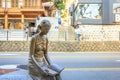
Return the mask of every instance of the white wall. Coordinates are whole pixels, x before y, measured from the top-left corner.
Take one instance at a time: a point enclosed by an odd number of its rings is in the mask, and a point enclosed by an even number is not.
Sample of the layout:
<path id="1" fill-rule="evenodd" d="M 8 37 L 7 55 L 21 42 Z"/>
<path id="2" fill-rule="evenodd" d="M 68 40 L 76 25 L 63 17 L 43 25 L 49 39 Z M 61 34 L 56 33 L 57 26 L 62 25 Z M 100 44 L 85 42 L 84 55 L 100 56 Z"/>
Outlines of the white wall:
<path id="1" fill-rule="evenodd" d="M 86 39 L 84 40 L 89 41 L 119 41 L 120 39 L 120 26 L 118 25 L 80 25 L 81 28 L 82 26 L 83 34 L 87 35 L 86 36 Z"/>

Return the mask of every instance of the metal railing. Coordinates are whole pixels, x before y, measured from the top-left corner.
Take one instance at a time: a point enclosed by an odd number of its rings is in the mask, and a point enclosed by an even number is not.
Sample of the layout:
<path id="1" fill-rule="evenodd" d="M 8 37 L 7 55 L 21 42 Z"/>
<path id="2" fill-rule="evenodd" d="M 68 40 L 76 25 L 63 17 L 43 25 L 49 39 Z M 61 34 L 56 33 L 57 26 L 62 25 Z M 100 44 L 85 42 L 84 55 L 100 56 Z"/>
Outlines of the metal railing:
<path id="1" fill-rule="evenodd" d="M 84 32 L 83 30 L 82 36 L 82 38 L 84 34 L 84 39 L 81 38 L 81 40 L 90 41 L 120 41 L 120 27 L 116 27 L 112 26 L 114 27 L 109 27 L 108 25 L 108 27 L 92 26 L 92 28 L 87 25 L 87 26 L 84 27 Z M 29 37 L 29 32 L 27 32 L 24 30 L 17 30 L 19 29 L 15 30 L 7 30 L 1 29 L 0 32 L 0 41 L 27 41 L 31 40 L 31 37 Z M 53 30 L 49 31 L 49 34 L 48 32 L 47 36 L 50 42 L 51 41 L 75 41 L 75 36 L 76 36 L 73 28 L 71 29 L 65 30 L 64 28 L 63 30 L 61 29 Z"/>
<path id="2" fill-rule="evenodd" d="M 20 8 L 24 10 L 25 9 L 31 9 L 29 10 L 34 9 L 44 9 L 44 7 L 42 6 L 21 6 Z"/>
<path id="3" fill-rule="evenodd" d="M 30 35 L 29 37 L 29 32 L 27 32 L 24 30 L 17 30 L 19 29 L 15 30 L 7 30 L 4 29 L 0 30 L 0 41 L 30 41 L 31 39 Z M 66 41 L 67 39 L 67 32 L 65 31 L 51 31 L 47 34 L 47 38 L 51 41 Z"/>
<path id="4" fill-rule="evenodd" d="M 4 30 L 0 30 L 0 41 L 12 41 L 17 40 L 15 41 L 20 41 L 24 40 L 22 41 L 28 40 L 28 36 L 26 35 L 29 35 L 25 33 L 25 30 L 17 30 L 19 29 L 15 30 L 8 30 L 2 29 Z"/>

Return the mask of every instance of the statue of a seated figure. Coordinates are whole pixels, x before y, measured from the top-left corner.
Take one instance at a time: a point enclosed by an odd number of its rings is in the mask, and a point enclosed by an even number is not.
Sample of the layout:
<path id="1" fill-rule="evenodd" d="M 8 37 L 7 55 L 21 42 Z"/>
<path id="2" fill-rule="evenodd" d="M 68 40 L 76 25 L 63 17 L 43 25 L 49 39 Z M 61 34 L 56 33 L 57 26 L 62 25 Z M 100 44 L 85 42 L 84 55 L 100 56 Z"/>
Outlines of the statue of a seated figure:
<path id="1" fill-rule="evenodd" d="M 51 63 L 49 58 L 47 52 L 48 39 L 44 36 L 49 32 L 51 26 L 50 22 L 47 20 L 42 20 L 40 24 L 38 26 L 37 33 L 32 37 L 30 46 L 30 50 L 29 63 L 28 68 L 29 66 L 29 73 L 33 79 L 34 80 L 61 80 L 60 75 L 60 73 L 64 68 L 56 64 Z"/>

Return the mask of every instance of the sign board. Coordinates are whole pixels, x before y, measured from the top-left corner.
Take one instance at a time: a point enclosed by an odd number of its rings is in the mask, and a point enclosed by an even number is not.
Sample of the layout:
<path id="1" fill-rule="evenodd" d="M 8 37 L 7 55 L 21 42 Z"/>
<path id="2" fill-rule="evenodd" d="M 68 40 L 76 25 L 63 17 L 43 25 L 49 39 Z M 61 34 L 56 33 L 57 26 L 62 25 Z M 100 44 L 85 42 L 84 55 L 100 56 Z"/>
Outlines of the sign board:
<path id="1" fill-rule="evenodd" d="M 61 18 L 58 18 L 58 24 L 61 24 Z"/>
<path id="2" fill-rule="evenodd" d="M 120 2 L 120 0 L 115 0 L 118 2 Z"/>
<path id="3" fill-rule="evenodd" d="M 115 14 L 115 22 L 120 22 L 120 14 Z"/>

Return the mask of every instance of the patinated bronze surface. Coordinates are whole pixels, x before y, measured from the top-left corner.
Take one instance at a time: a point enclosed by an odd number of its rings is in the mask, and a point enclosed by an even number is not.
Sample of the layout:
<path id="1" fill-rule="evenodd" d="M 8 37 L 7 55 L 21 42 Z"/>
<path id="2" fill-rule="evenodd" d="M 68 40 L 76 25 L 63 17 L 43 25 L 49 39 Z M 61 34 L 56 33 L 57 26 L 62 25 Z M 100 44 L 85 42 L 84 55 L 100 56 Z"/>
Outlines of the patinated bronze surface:
<path id="1" fill-rule="evenodd" d="M 43 20 L 38 27 L 37 31 L 38 33 L 33 36 L 31 40 L 30 49 L 29 63 L 28 68 L 29 66 L 29 73 L 32 77 L 34 80 L 60 80 L 60 72 L 58 72 L 55 70 L 49 67 L 51 67 L 51 63 L 48 56 L 47 51 L 48 40 L 45 36 L 49 31 L 51 26 L 50 22 L 47 20 Z"/>

